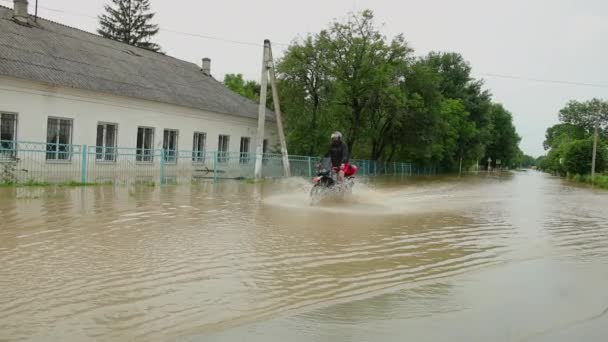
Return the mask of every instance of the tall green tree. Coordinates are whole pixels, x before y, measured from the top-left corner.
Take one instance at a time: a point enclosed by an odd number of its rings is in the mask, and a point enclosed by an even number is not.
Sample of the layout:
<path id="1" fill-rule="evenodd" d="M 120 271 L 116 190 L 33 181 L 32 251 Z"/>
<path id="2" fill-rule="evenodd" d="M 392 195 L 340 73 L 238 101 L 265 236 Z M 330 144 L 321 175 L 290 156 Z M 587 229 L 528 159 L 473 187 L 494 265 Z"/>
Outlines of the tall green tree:
<path id="1" fill-rule="evenodd" d="M 331 131 L 339 129 L 344 126 L 336 120 L 341 110 L 335 104 L 334 81 L 327 71 L 326 47 L 320 41 L 319 36 L 311 36 L 305 38 L 303 42 L 292 44 L 277 65 L 279 80 L 279 87 L 287 130 L 287 138 L 292 151 L 297 154 L 316 155 L 323 153 Z"/>
<path id="2" fill-rule="evenodd" d="M 111 4 L 105 5 L 105 14 L 98 16 L 100 28 L 96 31 L 104 37 L 116 40 L 138 47 L 157 52 L 162 52 L 160 46 L 150 40 L 159 32 L 158 25 L 150 23 L 155 15 L 150 9 L 150 0 L 112 0 Z"/>
<path id="3" fill-rule="evenodd" d="M 483 89 L 483 82 L 479 80 L 475 80 L 471 75 L 471 66 L 460 54 L 447 52 L 432 52 L 425 56 L 421 61 L 434 70 L 440 77 L 440 92 L 446 98 L 461 100 L 465 109 L 469 114 L 468 119 L 475 124 L 475 136 L 469 139 L 468 150 L 473 154 L 472 158 L 478 160 L 484 156 L 485 149 L 491 138 L 492 121 L 491 112 L 491 95 L 488 91 Z"/>
<path id="4" fill-rule="evenodd" d="M 486 148 L 486 155 L 484 158 L 491 158 L 495 167 L 497 160 L 501 161 L 501 166 L 505 166 L 512 167 L 519 166 L 520 151 L 518 145 L 521 139 L 518 135 L 512 121 L 512 115 L 499 104 L 492 104 L 490 113 L 492 126 L 489 142 Z"/>
<path id="5" fill-rule="evenodd" d="M 454 169 L 457 162 L 459 174 L 462 174 L 463 160 L 466 168 L 467 161 L 476 156 L 476 151 L 470 151 L 471 144 L 478 132 L 477 131 L 474 122 L 469 120 L 469 114 L 465 109 L 465 107 L 461 100 L 448 99 L 443 102 L 441 110 L 443 127 L 441 131 L 443 135 L 443 147 L 444 151 L 443 162 L 448 169 Z"/>
<path id="6" fill-rule="evenodd" d="M 399 69 L 409 56 L 411 50 L 407 45 L 403 37 L 399 35 L 389 42 L 381 33 L 375 25 L 372 11 L 366 10 L 357 15 L 351 15 L 346 22 L 334 22 L 328 30 L 321 31 L 318 38 L 326 53 L 324 66 L 327 72 L 334 80 L 336 104 L 342 106 L 346 115 L 343 119 L 347 122 L 346 137 L 348 147 L 352 151 L 356 151 L 355 145 L 365 135 L 366 121 L 371 120 L 385 120 L 387 112 L 377 112 L 379 102 L 374 103 L 377 99 L 378 91 L 387 90 L 380 87 L 395 83 L 398 76 Z M 383 129 L 376 127 L 376 135 Z M 371 114 L 375 114 L 375 118 L 370 118 Z M 380 127 L 384 123 L 376 122 Z"/>

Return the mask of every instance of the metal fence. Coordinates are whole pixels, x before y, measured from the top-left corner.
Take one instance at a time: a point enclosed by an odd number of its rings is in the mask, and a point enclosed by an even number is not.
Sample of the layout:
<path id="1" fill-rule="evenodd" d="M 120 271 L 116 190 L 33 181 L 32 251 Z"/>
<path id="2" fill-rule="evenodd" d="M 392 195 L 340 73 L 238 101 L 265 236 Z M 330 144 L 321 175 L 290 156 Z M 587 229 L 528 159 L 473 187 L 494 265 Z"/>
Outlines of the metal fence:
<path id="1" fill-rule="evenodd" d="M 86 183 L 146 183 L 150 184 L 181 183 L 206 180 L 217 181 L 223 179 L 244 179 L 253 178 L 256 158 L 256 153 L 239 153 L 227 152 L 150 149 L 73 145 L 33 142 L 0 141 L 0 182 L 5 184 Z M 388 175 L 427 175 L 436 173 L 433 168 L 418 168 L 410 163 L 382 162 L 356 159 L 350 162 L 358 167 L 358 175 L 365 176 Z M 316 167 L 320 157 L 293 156 L 289 156 L 291 176 L 312 177 L 316 171 Z M 263 177 L 267 178 L 282 177 L 284 173 L 281 154 L 266 153 L 262 155 Z"/>

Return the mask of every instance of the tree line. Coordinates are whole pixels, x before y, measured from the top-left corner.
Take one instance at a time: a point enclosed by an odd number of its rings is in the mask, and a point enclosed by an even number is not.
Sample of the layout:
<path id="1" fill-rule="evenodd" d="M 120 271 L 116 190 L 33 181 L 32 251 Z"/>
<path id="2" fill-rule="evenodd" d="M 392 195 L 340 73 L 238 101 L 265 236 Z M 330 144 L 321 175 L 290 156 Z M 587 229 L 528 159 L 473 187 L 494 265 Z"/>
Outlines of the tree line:
<path id="1" fill-rule="evenodd" d="M 277 65 L 281 103 L 284 112 L 289 150 L 291 154 L 320 155 L 326 150 L 330 133 L 338 129 L 344 134 L 348 147 L 355 157 L 387 161 L 400 161 L 407 160 L 426 166 L 437 166 L 446 171 L 452 171 L 478 164 L 485 168 L 489 157 L 493 166 L 519 167 L 524 157 L 518 146 L 520 139 L 514 127 L 511 113 L 500 104 L 493 102 L 491 94 L 483 85 L 483 81 L 471 77 L 471 65 L 458 53 L 444 52 L 432 52 L 425 56 L 417 56 L 401 34 L 390 40 L 383 35 L 375 23 L 373 13 L 368 10 L 350 16 L 344 21 L 334 21 L 326 29 L 291 44 Z M 259 86 L 256 82 L 244 80 L 240 74 L 225 75 L 225 86 L 257 102 L 259 94 Z"/>
<path id="2" fill-rule="evenodd" d="M 546 155 L 539 158 L 539 167 L 545 171 L 564 176 L 585 176 L 594 173 L 600 173 L 608 169 L 608 152 L 607 148 L 608 136 L 606 129 L 608 122 L 608 102 L 598 99 L 593 99 L 586 101 L 579 101 L 573 100 L 567 103 L 559 112 L 559 123 L 546 129 L 545 139 L 543 143 L 544 149 L 548 151 Z M 595 164 L 593 169 L 591 164 Z"/>

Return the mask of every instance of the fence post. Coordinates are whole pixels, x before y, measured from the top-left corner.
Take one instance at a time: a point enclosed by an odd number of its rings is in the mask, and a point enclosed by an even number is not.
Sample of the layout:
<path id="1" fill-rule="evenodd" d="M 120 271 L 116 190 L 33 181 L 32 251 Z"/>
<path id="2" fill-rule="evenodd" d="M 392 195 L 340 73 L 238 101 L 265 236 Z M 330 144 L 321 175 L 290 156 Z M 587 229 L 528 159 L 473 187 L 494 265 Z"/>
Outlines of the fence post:
<path id="1" fill-rule="evenodd" d="M 81 150 L 82 148 L 81 155 L 81 173 L 80 182 L 84 185 L 87 181 L 87 166 L 88 152 L 87 154 L 88 149 L 86 144 L 82 145 L 81 146 Z"/>
<path id="2" fill-rule="evenodd" d="M 215 184 L 218 180 L 218 169 L 217 171 L 218 165 L 218 151 L 215 151 L 214 154 L 213 172 L 213 178 Z"/>
<path id="3" fill-rule="evenodd" d="M 160 172 L 160 184 L 163 185 L 164 185 L 166 180 L 165 177 L 165 162 L 166 152 L 164 148 L 161 149 Z"/>
<path id="4" fill-rule="evenodd" d="M 311 158 L 309 155 L 308 160 L 309 177 L 312 177 L 312 156 Z"/>

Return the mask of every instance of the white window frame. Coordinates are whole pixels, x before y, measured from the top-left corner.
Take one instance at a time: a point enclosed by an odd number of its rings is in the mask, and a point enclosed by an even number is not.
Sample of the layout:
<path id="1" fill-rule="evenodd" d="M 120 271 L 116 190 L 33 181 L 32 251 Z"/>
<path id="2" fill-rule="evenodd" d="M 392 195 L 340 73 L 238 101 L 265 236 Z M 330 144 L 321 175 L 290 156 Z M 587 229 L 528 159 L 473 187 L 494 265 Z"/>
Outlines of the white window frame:
<path id="1" fill-rule="evenodd" d="M 217 150 L 218 156 L 218 162 L 223 163 L 227 162 L 229 160 L 230 142 L 230 135 L 223 134 L 219 134 L 221 135 L 218 135 L 218 146 Z M 226 138 L 225 150 L 222 149 L 222 138 Z"/>
<path id="2" fill-rule="evenodd" d="M 71 151 L 73 144 L 74 122 L 73 118 L 60 117 L 54 116 L 47 116 L 47 126 L 46 133 L 47 131 L 46 144 L 47 148 L 45 156 L 46 162 L 55 163 L 71 163 L 73 151 Z M 48 130 L 49 120 L 59 120 L 59 124 L 57 126 L 57 134 L 61 128 L 60 121 L 65 120 L 70 122 L 69 142 L 68 144 L 50 143 L 48 141 Z M 59 145 L 69 146 L 65 152 L 59 152 Z M 49 151 L 48 148 L 49 145 L 57 145 L 57 151 Z M 67 154 L 68 157 L 65 159 L 59 159 L 59 154 L 61 153 Z M 50 153 L 55 154 L 55 158 L 48 159 Z M 56 138 L 59 139 L 59 133 Z"/>
<path id="3" fill-rule="evenodd" d="M 117 153 L 118 127 L 118 123 L 106 122 L 98 122 L 96 128 L 96 144 L 97 146 L 97 128 L 101 125 L 103 125 L 102 141 L 102 145 L 95 147 L 95 159 L 97 163 L 115 163 L 117 158 Z M 107 152 L 108 145 L 106 144 L 107 140 L 107 125 L 111 125 L 115 127 L 114 136 L 114 140 L 112 148 L 112 152 Z M 107 160 L 106 158 L 107 155 L 111 155 L 113 159 Z M 101 152 L 97 152 L 99 148 L 101 148 Z M 101 160 L 99 157 L 101 154 Z"/>
<path id="4" fill-rule="evenodd" d="M 13 115 L 14 117 L 13 131 L 13 136 L 12 143 L 7 140 L 2 140 L 0 143 L 0 148 L 2 149 L 0 152 L 0 161 L 5 160 L 9 160 L 17 158 L 17 143 L 18 123 L 19 117 L 18 113 L 14 112 L 0 111 L 0 128 L 2 121 L 2 115 Z M 11 146 L 3 147 L 3 145 L 13 145 Z"/>
<path id="5" fill-rule="evenodd" d="M 192 159 L 193 163 L 204 163 L 206 158 L 205 159 L 206 147 L 206 142 L 207 134 L 204 132 L 194 132 L 193 134 L 193 138 Z M 201 135 L 202 137 L 202 150 L 198 148 L 200 145 L 199 143 L 201 139 Z"/>
<path id="6" fill-rule="evenodd" d="M 239 160 L 241 164 L 247 164 L 250 162 L 251 142 L 251 138 L 249 137 L 242 136 L 240 142 L 240 147 L 239 152 L 240 150 L 240 156 Z M 246 144 L 247 149 L 244 152 L 243 148 Z M 245 140 L 247 143 L 244 145 Z"/>
<path id="7" fill-rule="evenodd" d="M 165 162 L 169 164 L 176 164 L 178 159 L 178 154 L 179 130 L 175 129 L 170 129 L 166 128 L 164 129 L 163 130 L 163 139 L 162 143 L 165 150 Z M 171 150 L 165 147 L 165 133 L 168 133 L 167 132 L 171 133 L 175 133 L 174 140 L 174 142 L 175 148 Z"/>
<path id="8" fill-rule="evenodd" d="M 143 126 L 138 126 L 136 136 L 136 163 L 143 164 L 152 164 L 154 161 L 154 147 L 155 131 L 155 127 Z M 148 129 L 152 131 L 151 138 L 151 149 L 145 149 L 145 133 Z M 144 137 L 142 137 L 142 147 L 140 148 L 137 144 L 137 138 L 139 134 L 139 129 L 144 129 Z M 146 151 L 151 152 L 146 156 Z M 150 160 L 146 160 L 147 157 Z"/>

